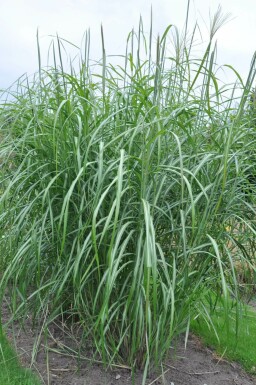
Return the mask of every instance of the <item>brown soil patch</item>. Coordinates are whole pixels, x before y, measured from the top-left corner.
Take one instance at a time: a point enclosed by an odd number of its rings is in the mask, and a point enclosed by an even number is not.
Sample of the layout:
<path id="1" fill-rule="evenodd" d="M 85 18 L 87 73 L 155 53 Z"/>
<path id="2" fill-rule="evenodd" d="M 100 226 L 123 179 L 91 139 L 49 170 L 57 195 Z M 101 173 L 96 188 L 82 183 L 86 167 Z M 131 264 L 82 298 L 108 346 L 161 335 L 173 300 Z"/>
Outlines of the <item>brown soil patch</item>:
<path id="1" fill-rule="evenodd" d="M 86 346 L 79 361 L 70 351 L 69 355 L 59 354 L 64 352 L 64 345 L 74 350 L 79 343 L 79 331 L 73 331 L 75 340 L 62 325 L 53 324 L 50 330 L 50 334 L 48 339 L 31 329 L 31 321 L 28 316 L 24 329 L 15 321 L 5 329 L 11 342 L 15 345 L 21 361 L 26 366 L 32 366 L 33 370 L 41 377 L 42 384 L 53 385 L 132 385 L 131 373 L 127 368 L 115 367 L 105 370 L 101 363 L 91 362 L 91 346 Z M 229 362 L 218 357 L 209 349 L 204 346 L 197 337 L 190 335 L 188 341 L 187 348 L 184 347 L 184 341 L 180 340 L 175 348 L 170 349 L 169 357 L 159 373 L 151 374 L 147 380 L 147 385 L 256 385 L 256 378 L 245 373 L 238 364 Z M 39 336 L 38 352 L 35 356 L 33 364 L 33 347 L 35 338 Z M 3 321 L 7 322 L 9 318 L 7 303 L 3 307 Z M 135 385 L 142 385 L 142 373 L 137 373 L 135 377 Z"/>

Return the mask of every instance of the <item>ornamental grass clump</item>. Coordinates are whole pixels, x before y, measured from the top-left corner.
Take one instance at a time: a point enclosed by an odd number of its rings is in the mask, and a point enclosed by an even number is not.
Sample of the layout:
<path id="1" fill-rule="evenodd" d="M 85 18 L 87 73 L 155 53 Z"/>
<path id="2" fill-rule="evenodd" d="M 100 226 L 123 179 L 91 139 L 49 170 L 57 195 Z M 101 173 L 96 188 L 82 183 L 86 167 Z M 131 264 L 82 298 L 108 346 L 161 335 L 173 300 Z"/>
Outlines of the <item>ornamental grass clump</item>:
<path id="1" fill-rule="evenodd" d="M 62 47 L 64 42 L 58 37 L 53 45 L 53 66 L 44 68 L 39 60 L 39 72 L 32 81 L 19 81 L 17 94 L 1 107 L 1 183 L 0 214 L 1 264 L 3 273 L 1 291 L 9 290 L 14 311 L 33 314 L 36 318 L 43 314 L 48 323 L 60 316 L 82 325 L 85 338 L 92 340 L 94 349 L 107 364 L 121 362 L 133 368 L 149 368 L 163 360 L 175 336 L 189 329 L 190 321 L 198 312 L 211 320 L 203 296 L 209 290 L 227 299 L 239 294 L 235 260 L 241 260 L 253 266 L 252 250 L 255 246 L 255 185 L 248 186 L 247 174 L 256 167 L 249 157 L 255 147 L 255 127 L 251 127 L 245 111 L 255 72 L 255 56 L 245 85 L 239 77 L 233 89 L 240 87 L 242 96 L 233 101 L 232 86 L 223 86 L 217 77 L 216 49 L 213 43 L 214 34 L 224 19 L 219 10 L 212 23 L 210 40 L 201 58 L 194 58 L 193 50 L 196 28 L 190 38 L 188 32 L 182 39 L 174 26 L 169 26 L 163 35 L 155 41 L 151 30 L 148 40 L 144 34 L 141 20 L 138 33 L 130 32 L 123 64 L 111 65 L 106 55 L 102 33 L 103 59 L 95 66 L 89 59 L 90 41 L 88 32 L 78 65 L 66 70 Z M 244 235 L 250 242 L 242 242 L 231 229 L 243 225 Z"/>

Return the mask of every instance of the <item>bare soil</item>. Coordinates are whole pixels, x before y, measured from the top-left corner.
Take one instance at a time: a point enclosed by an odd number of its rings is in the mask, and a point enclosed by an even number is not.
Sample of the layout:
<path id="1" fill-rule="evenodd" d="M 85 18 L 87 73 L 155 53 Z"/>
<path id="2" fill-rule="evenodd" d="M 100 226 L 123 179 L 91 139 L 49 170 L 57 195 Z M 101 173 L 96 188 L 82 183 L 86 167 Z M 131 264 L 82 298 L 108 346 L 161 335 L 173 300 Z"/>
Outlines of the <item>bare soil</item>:
<path id="1" fill-rule="evenodd" d="M 41 379 L 42 384 L 53 385 L 133 385 L 130 369 L 120 366 L 104 369 L 103 364 L 99 362 L 93 362 L 91 348 L 87 342 L 79 360 L 75 355 L 75 350 L 80 343 L 79 338 L 79 329 L 70 331 L 61 323 L 52 325 L 47 338 L 44 334 L 40 334 L 40 329 L 32 330 L 31 319 L 28 317 L 23 328 L 18 322 L 13 322 L 6 327 L 6 332 L 11 342 L 15 347 L 24 366 L 31 366 Z M 239 364 L 227 361 L 218 356 L 210 349 L 202 345 L 198 337 L 190 335 L 186 349 L 184 345 L 184 339 L 180 339 L 175 347 L 171 348 L 166 362 L 158 373 L 151 373 L 147 380 L 147 385 L 256 385 L 256 377 L 250 376 L 242 370 Z M 3 323 L 7 322 L 10 316 L 7 304 L 5 303 L 2 310 Z M 143 373 L 137 372 L 134 381 L 134 385 L 141 385 Z M 38 342 L 38 349 L 37 354 L 34 347 L 35 337 Z"/>

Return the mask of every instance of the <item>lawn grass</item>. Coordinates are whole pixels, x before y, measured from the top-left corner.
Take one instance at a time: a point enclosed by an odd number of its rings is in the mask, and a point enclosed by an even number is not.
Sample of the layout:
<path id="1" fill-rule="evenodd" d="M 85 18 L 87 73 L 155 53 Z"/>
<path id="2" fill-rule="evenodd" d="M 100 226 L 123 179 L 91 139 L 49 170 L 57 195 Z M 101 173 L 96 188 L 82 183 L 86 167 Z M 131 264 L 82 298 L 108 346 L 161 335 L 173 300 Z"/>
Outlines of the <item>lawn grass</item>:
<path id="1" fill-rule="evenodd" d="M 28 369 L 23 368 L 19 363 L 17 355 L 14 350 L 10 345 L 5 335 L 0 331 L 0 385 L 38 385 L 41 383 L 32 372 Z"/>
<path id="2" fill-rule="evenodd" d="M 214 312 L 211 317 L 212 325 L 209 324 L 206 319 L 200 316 L 195 320 L 194 319 L 191 326 L 194 333 L 200 336 L 205 344 L 214 348 L 220 357 L 224 357 L 241 363 L 245 370 L 256 375 L 256 313 L 255 309 L 250 306 L 244 304 L 240 305 L 240 311 L 238 314 L 236 308 L 230 309 L 228 327 L 223 305 L 219 302 Z M 238 318 L 238 323 L 236 322 Z"/>

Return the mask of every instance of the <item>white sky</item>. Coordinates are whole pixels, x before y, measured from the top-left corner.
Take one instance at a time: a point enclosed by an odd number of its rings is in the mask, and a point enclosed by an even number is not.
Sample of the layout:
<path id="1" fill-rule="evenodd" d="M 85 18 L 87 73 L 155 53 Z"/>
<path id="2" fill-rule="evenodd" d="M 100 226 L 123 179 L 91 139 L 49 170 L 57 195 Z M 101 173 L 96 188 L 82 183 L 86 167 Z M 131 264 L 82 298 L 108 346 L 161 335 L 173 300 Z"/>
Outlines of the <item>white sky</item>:
<path id="1" fill-rule="evenodd" d="M 103 23 L 107 54 L 124 54 L 126 38 L 132 27 L 137 27 L 140 14 L 143 18 L 145 30 L 149 32 L 150 8 L 152 3 L 153 11 L 154 33 L 162 33 L 169 24 L 174 24 L 181 29 L 184 25 L 186 13 L 187 0 L 0 0 L 0 50 L 1 54 L 0 67 L 0 89 L 7 87 L 20 76 L 24 73 L 32 74 L 37 68 L 36 32 L 39 27 L 40 44 L 43 48 L 48 46 L 51 39 L 48 35 L 58 35 L 76 44 L 80 45 L 84 33 L 90 26 L 91 34 L 92 59 L 99 59 L 101 50 L 100 29 L 100 24 Z M 220 2 L 224 13 L 231 12 L 234 19 L 224 26 L 217 35 L 218 43 L 218 64 L 232 64 L 245 79 L 247 74 L 252 56 L 256 48 L 256 0 L 190 0 L 190 22 L 191 26 L 198 20 L 203 29 L 203 38 L 207 41 L 207 31 L 204 27 L 204 21 L 209 25 L 209 10 L 213 14 Z"/>

